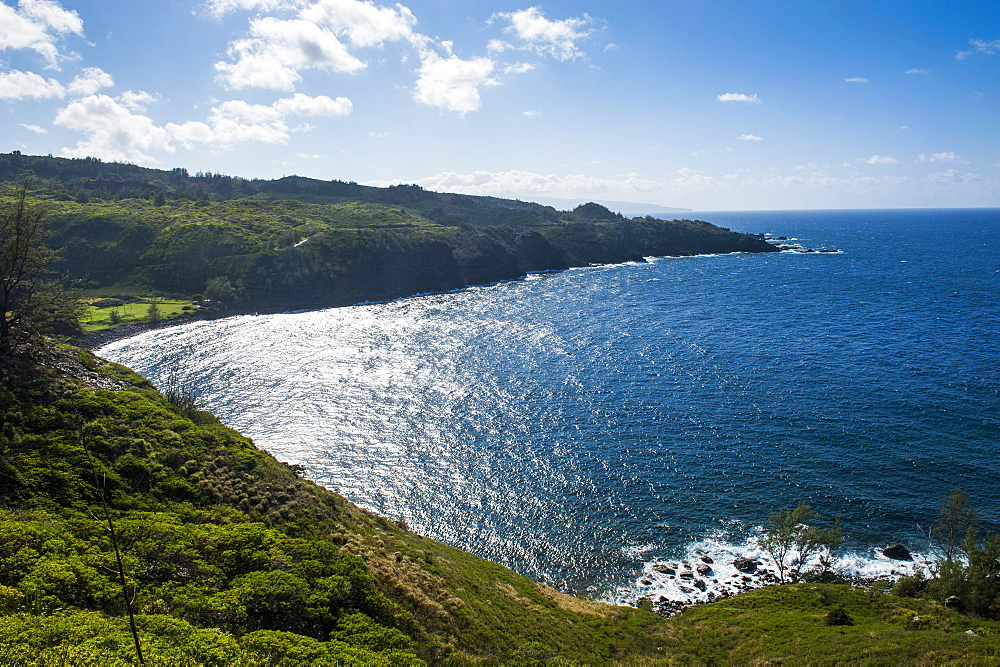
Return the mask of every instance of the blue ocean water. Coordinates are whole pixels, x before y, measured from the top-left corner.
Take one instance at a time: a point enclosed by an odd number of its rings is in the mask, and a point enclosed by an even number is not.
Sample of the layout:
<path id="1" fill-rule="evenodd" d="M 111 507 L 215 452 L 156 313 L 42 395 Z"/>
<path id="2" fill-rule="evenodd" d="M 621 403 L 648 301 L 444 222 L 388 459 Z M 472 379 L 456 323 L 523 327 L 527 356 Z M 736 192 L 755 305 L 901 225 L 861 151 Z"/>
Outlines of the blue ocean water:
<path id="1" fill-rule="evenodd" d="M 658 258 L 642 263 L 576 269 L 452 293 L 304 313 L 238 317 L 154 331 L 104 347 L 99 354 L 128 365 L 162 385 L 171 374 L 182 378 L 206 406 L 280 459 L 305 465 L 311 478 L 381 514 L 405 520 L 413 530 L 490 558 L 561 589 L 625 603 L 643 595 L 693 599 L 703 594 L 657 576 L 651 565 L 710 553 L 720 564 L 733 554 L 755 552 L 754 539 L 769 513 L 807 500 L 825 517 L 841 516 L 848 538 L 841 567 L 875 574 L 897 567 L 878 556 L 878 546 L 898 541 L 923 554 L 940 498 L 957 486 L 965 491 L 991 528 L 1000 527 L 1000 252 L 1000 209 L 696 213 L 687 215 L 741 231 L 791 237 L 791 244 L 840 252 Z"/>

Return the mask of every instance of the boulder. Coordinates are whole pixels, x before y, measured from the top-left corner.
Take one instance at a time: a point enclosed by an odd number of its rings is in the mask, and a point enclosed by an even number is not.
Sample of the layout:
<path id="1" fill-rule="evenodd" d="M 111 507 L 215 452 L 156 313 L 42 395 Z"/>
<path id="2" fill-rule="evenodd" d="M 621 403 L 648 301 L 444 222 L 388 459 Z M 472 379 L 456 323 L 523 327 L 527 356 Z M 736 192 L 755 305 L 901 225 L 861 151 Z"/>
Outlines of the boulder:
<path id="1" fill-rule="evenodd" d="M 756 571 L 759 565 L 759 561 L 744 557 L 737 557 L 732 563 L 734 567 L 738 570 L 745 573 L 752 573 Z"/>
<path id="2" fill-rule="evenodd" d="M 714 561 L 711 557 L 706 555 L 701 555 L 700 560 L 704 563 L 708 564 L 712 564 L 715 562 Z"/>
<path id="3" fill-rule="evenodd" d="M 664 574 L 672 575 L 676 573 L 676 569 L 670 565 L 659 563 L 652 565 L 652 569 L 657 572 Z"/>
<path id="4" fill-rule="evenodd" d="M 905 561 L 912 561 L 912 556 L 907 548 L 899 544 L 890 544 L 882 550 L 882 554 L 886 557 L 891 559 Z"/>
<path id="5" fill-rule="evenodd" d="M 706 575 L 712 571 L 712 569 L 709 565 L 705 564 L 699 564 L 696 568 L 697 573 L 702 576 Z"/>
<path id="6" fill-rule="evenodd" d="M 707 587 L 706 583 L 703 580 L 699 579 L 694 582 L 695 589 L 696 588 L 699 590 L 704 592 Z"/>

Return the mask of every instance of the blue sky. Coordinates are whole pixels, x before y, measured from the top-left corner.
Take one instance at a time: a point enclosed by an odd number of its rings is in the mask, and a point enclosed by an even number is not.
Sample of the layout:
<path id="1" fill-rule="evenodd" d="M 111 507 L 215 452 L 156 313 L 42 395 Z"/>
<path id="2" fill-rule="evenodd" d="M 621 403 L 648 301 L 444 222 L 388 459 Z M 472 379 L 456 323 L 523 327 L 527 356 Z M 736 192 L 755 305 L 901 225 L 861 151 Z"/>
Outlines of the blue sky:
<path id="1" fill-rule="evenodd" d="M 0 0 L 0 150 L 129 161 L 141 165 L 267 178 L 291 174 L 372 184 L 417 183 L 429 189 L 506 197 L 625 201 L 702 210 L 753 209 L 1000 206 L 1000 2 L 860 2 L 591 1 L 523 3 L 426 0 L 397 3 L 350 0 Z"/>

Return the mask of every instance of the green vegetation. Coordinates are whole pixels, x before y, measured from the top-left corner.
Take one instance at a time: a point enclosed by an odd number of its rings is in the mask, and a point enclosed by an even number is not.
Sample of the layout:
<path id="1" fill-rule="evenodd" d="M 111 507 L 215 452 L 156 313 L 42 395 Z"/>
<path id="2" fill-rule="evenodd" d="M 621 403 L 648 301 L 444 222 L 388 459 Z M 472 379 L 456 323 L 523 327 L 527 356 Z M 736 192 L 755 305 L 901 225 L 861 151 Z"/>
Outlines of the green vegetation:
<path id="1" fill-rule="evenodd" d="M 91 299 L 86 301 L 80 315 L 80 322 L 84 332 L 89 333 L 105 330 L 121 324 L 142 323 L 154 323 L 188 316 L 197 312 L 201 308 L 188 299 L 139 298 L 133 302 L 115 299 Z M 107 305 L 108 301 L 113 302 L 122 301 L 121 305 Z"/>
<path id="2" fill-rule="evenodd" d="M 767 531 L 760 543 L 773 559 L 778 570 L 780 584 L 785 582 L 786 571 L 792 583 L 798 582 L 809 571 L 804 569 L 809 566 L 814 556 L 818 558 L 819 564 L 815 571 L 810 573 L 822 575 L 829 571 L 832 560 L 832 552 L 842 544 L 844 539 L 844 532 L 838 519 L 830 528 L 822 528 L 814 523 L 819 517 L 807 503 L 799 503 L 794 510 L 780 510 L 771 514 Z"/>
<path id="3" fill-rule="evenodd" d="M 643 256 L 777 250 L 763 239 L 688 220 L 627 219 L 596 204 L 585 204 L 568 213 L 526 202 L 430 192 L 416 186 L 378 188 L 334 181 L 327 182 L 293 176 L 273 181 L 249 180 L 213 174 L 190 175 L 183 169 L 163 171 L 90 159 L 76 160 L 15 154 L 0 154 L 0 198 L 13 196 L 17 180 L 29 176 L 34 184 L 30 197 L 45 206 L 49 248 L 59 252 L 54 267 L 87 294 L 147 295 L 192 300 L 201 295 L 215 312 L 261 311 L 343 305 L 519 278 L 531 271 L 559 270 L 573 266 L 641 260 Z"/>
<path id="4" fill-rule="evenodd" d="M 25 180 L 15 188 L 13 196 L 9 201 L 0 203 L 0 356 L 9 355 L 30 342 L 41 332 L 62 330 L 62 334 L 76 331 L 73 303 L 48 273 L 56 254 L 43 243 L 45 236 L 43 221 L 46 213 L 40 206 L 31 202 L 28 197 L 29 183 Z"/>
<path id="5" fill-rule="evenodd" d="M 299 477 L 297 470 L 277 461 L 197 407 L 195 399 L 181 390 L 169 398 L 132 372 L 77 349 L 45 347 L 34 352 L 45 364 L 13 359 L 2 367 L 0 386 L 0 610 L 0 662 L 73 660 L 115 664 L 135 659 L 126 601 L 134 601 L 135 622 L 146 660 L 152 663 L 264 664 L 299 663 L 405 664 L 421 660 L 471 662 L 518 659 L 536 652 L 578 661 L 652 657 L 663 619 L 646 612 L 591 603 L 566 596 L 484 560 L 415 535 Z M 104 499 L 122 554 L 124 585 L 120 579 Z"/>
<path id="6" fill-rule="evenodd" d="M 1000 623 L 962 615 L 932 600 L 909 600 L 827 583 L 769 587 L 725 601 L 689 609 L 668 620 L 639 609 L 615 607 L 570 597 L 480 558 L 411 533 L 396 523 L 370 514 L 306 480 L 198 407 L 196 397 L 177 385 L 160 394 L 146 379 L 83 350 L 39 345 L 30 360 L 7 359 L 0 372 L 0 664 L 133 664 L 137 655 L 128 619 L 130 605 L 143 654 L 149 664 L 540 664 L 655 664 L 776 661 L 809 662 L 979 662 L 998 658 Z"/>
<path id="7" fill-rule="evenodd" d="M 677 664 L 869 664 L 995 664 L 1000 658 L 1000 623 L 962 616 L 935 603 L 854 589 L 846 585 L 801 584 L 768 587 L 733 598 L 692 608 L 671 619 L 668 642 L 663 647 Z"/>
<path id="8" fill-rule="evenodd" d="M 961 490 L 954 490 L 949 496 L 941 500 L 940 514 L 931 531 L 937 542 L 941 555 L 932 569 L 932 576 L 928 578 L 919 573 L 914 576 L 903 578 L 892 589 L 897 594 L 934 600 L 959 611 L 985 618 L 1000 620 L 1000 534 L 992 533 L 982 535 L 977 527 L 979 513 L 972 508 Z"/>

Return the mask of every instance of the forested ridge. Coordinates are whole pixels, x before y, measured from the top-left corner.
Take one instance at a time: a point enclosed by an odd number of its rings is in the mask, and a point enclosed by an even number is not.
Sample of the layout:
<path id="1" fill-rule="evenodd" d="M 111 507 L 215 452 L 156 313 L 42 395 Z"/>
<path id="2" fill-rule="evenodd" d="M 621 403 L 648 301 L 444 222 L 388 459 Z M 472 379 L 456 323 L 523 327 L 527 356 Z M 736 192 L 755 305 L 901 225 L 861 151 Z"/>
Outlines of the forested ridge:
<path id="1" fill-rule="evenodd" d="M 665 221 L 649 217 L 628 219 L 592 202 L 567 212 L 528 202 L 432 192 L 406 185 L 384 188 L 291 176 L 275 180 L 251 180 L 217 174 L 188 174 L 185 169 L 159 170 L 98 160 L 30 156 L 0 153 L 0 194 L 9 195 L 27 178 L 33 200 L 45 204 L 50 247 L 60 252 L 54 270 L 68 276 L 78 288 L 96 293 L 139 292 L 188 297 L 209 292 L 229 310 L 258 311 L 343 305 L 515 279 L 528 273 L 601 263 L 641 261 L 643 257 L 743 251 L 768 252 L 777 250 L 758 236 L 733 232 L 694 220 Z"/>

